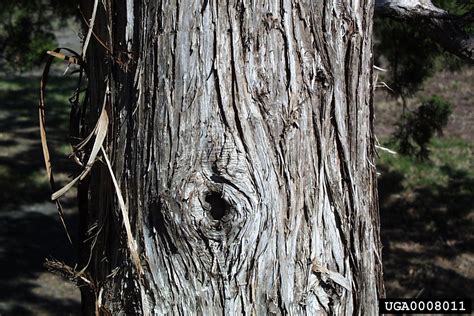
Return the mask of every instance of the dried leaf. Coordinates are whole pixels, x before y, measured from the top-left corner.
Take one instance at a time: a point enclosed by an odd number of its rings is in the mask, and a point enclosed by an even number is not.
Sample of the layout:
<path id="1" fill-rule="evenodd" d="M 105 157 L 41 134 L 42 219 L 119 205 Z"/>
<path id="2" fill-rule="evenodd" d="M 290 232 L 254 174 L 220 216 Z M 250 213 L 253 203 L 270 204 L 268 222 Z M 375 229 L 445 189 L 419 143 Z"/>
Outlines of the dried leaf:
<path id="1" fill-rule="evenodd" d="M 103 147 L 101 147 L 102 153 L 112 179 L 117 197 L 121 211 L 126 232 L 127 238 L 127 244 L 130 252 L 131 258 L 140 276 L 143 274 L 143 270 L 141 266 L 140 260 L 137 249 L 137 246 L 132 234 L 131 229 L 130 221 L 129 220 L 128 211 L 125 204 L 122 193 L 119 186 L 112 169 L 110 162 L 106 153 Z"/>

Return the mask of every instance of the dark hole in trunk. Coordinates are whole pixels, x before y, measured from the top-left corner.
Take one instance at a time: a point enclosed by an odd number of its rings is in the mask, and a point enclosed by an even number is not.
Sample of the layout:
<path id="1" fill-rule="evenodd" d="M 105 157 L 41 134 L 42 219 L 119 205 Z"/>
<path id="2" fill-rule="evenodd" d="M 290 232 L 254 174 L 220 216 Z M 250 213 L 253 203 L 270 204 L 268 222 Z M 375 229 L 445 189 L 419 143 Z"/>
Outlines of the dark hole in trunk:
<path id="1" fill-rule="evenodd" d="M 212 192 L 208 194 L 207 193 L 205 200 L 210 206 L 210 213 L 214 220 L 221 220 L 227 213 L 228 208 L 229 210 L 229 206 L 227 202 L 222 198 L 221 193 L 216 192 Z"/>

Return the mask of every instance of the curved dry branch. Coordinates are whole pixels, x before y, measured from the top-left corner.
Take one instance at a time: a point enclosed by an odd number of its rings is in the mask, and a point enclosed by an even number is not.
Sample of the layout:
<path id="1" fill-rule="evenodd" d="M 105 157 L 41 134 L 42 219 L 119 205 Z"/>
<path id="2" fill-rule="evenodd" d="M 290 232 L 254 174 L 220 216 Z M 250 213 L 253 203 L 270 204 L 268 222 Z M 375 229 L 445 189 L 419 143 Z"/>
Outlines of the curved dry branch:
<path id="1" fill-rule="evenodd" d="M 380 15 L 408 21 L 414 21 L 419 22 L 425 33 L 429 36 L 447 51 L 457 56 L 470 63 L 474 63 L 474 39 L 472 35 L 467 33 L 462 29 L 462 25 L 465 21 L 465 17 L 454 16 L 432 4 L 431 0 L 376 0 L 375 5 L 375 12 Z"/>

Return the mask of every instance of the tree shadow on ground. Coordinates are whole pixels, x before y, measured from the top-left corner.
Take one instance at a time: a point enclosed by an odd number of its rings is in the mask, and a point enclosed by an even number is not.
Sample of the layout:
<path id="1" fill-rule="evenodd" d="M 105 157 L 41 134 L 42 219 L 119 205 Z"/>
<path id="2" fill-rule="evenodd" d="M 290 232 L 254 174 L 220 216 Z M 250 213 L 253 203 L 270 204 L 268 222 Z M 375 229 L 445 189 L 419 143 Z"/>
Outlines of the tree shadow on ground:
<path id="1" fill-rule="evenodd" d="M 472 215 L 474 179 L 463 171 L 445 165 L 439 169 L 447 176 L 446 184 L 417 188 L 411 192 L 403 186 L 404 175 L 395 171 L 381 170 L 382 175 L 379 179 L 379 191 L 381 215 L 381 232 L 383 247 L 383 258 L 387 297 L 413 297 L 417 295 L 421 297 L 464 297 L 469 293 L 474 293 L 472 266 L 474 258 L 471 252 L 474 244 Z"/>
<path id="2" fill-rule="evenodd" d="M 0 297 L 5 304 L 0 304 L 0 313 L 8 315 L 34 315 L 40 311 L 49 315 L 65 315 L 74 310 L 79 311 L 79 302 L 70 298 L 73 294 L 65 293 L 66 299 L 57 299 L 57 295 L 50 294 L 54 292 L 67 291 L 72 287 L 48 289 L 48 285 L 42 285 L 37 280 L 40 275 L 45 273 L 44 262 L 46 258 L 57 258 L 70 264 L 74 263 L 74 252 L 55 213 L 53 206 L 44 203 L 38 205 L 43 213 L 45 208 L 50 210 L 49 214 L 42 214 L 38 212 L 13 210 L 7 213 L 17 212 L 21 214 L 8 214 L 4 211 L 0 219 L 2 230 L 0 237 L 0 261 L 2 265 L 0 272 Z M 72 236 L 78 235 L 73 225 L 69 225 Z M 74 222 L 77 218 L 69 216 L 69 222 Z M 46 292 L 42 291 L 42 287 L 46 287 Z M 46 280 L 52 278 L 46 275 Z M 58 286 L 54 282 L 51 286 Z"/>
<path id="3" fill-rule="evenodd" d="M 38 314 L 57 315 L 75 315 L 80 313 L 80 304 L 77 290 L 49 274 L 43 266 L 46 258 L 54 258 L 72 265 L 75 261 L 75 251 L 69 243 L 63 228 L 59 220 L 55 206 L 50 200 L 51 192 L 45 171 L 38 125 L 38 113 L 37 109 L 39 78 L 28 78 L 14 77 L 7 80 L 0 79 L 0 145 L 2 149 L 0 157 L 0 315 L 34 315 Z M 74 82 L 63 78 L 52 78 L 47 95 L 46 124 L 54 171 L 64 182 L 68 176 L 76 172 L 75 167 L 66 157 L 63 149 L 68 141 L 69 107 L 67 98 L 74 89 Z M 69 198 L 63 204 L 70 233 L 73 238 L 77 235 L 77 217 L 73 199 Z M 71 287 L 76 293 L 70 293 Z"/>
<path id="4" fill-rule="evenodd" d="M 38 77 L 34 80 L 14 77 L 10 79 L 14 88 L 0 87 L 0 122 L 2 153 L 0 157 L 0 208 L 10 205 L 29 203 L 49 200 L 50 192 L 49 186 L 44 169 L 44 164 L 39 132 L 37 104 L 38 96 Z M 71 174 L 76 171 L 73 165 L 60 150 L 68 144 L 69 111 L 67 97 L 74 89 L 74 82 L 53 78 L 50 84 L 49 96 L 46 113 L 46 126 L 48 134 L 48 142 L 53 166 L 55 173 Z"/>

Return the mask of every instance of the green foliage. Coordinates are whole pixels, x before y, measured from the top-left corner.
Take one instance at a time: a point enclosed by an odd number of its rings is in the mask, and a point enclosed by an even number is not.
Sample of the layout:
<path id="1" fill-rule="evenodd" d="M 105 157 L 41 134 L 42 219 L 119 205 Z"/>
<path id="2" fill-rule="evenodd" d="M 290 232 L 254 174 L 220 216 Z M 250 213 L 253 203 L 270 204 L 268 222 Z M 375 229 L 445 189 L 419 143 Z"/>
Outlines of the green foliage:
<path id="1" fill-rule="evenodd" d="M 439 47 L 423 34 L 417 26 L 409 25 L 405 22 L 376 18 L 374 28 L 376 39 L 375 51 L 378 59 L 385 58 L 389 64 L 388 78 L 383 78 L 396 93 L 404 95 L 414 93 L 426 77 L 430 75 L 433 69 L 435 58 L 440 52 Z"/>
<path id="2" fill-rule="evenodd" d="M 409 96 L 416 92 L 425 79 L 438 70 L 448 68 L 452 70 L 457 69 L 465 63 L 459 59 L 446 52 L 441 48 L 426 35 L 418 23 L 409 23 L 405 21 L 396 21 L 390 18 L 382 18 L 376 17 L 374 21 L 375 43 L 375 59 L 377 64 L 381 65 L 387 62 L 389 71 L 380 77 L 394 90 L 396 95 Z M 474 10 L 474 4 L 472 1 L 460 0 L 439 0 L 433 2 L 438 6 L 446 10 L 450 13 L 454 15 L 460 16 Z M 471 25 L 464 25 L 466 32 L 472 31 Z"/>
<path id="3" fill-rule="evenodd" d="M 74 0 L 67 0 L 63 1 L 53 0 L 21 0 L 17 1 L 9 0 L 2 0 L 0 3 L 0 66 L 14 70 L 25 70 L 40 64 L 46 50 L 57 47 L 56 37 L 51 30 L 58 24 L 64 23 L 67 19 L 74 15 L 76 6 Z"/>
<path id="4" fill-rule="evenodd" d="M 415 157 L 407 156 L 394 155 L 384 152 L 380 152 L 380 160 L 377 165 L 385 172 L 395 172 L 403 176 L 402 184 L 407 193 L 412 192 L 419 188 L 424 188 L 440 186 L 442 187 L 447 185 L 449 180 L 448 176 L 443 170 L 447 168 L 455 169 L 465 173 L 471 178 L 474 178 L 473 160 L 474 150 L 474 145 L 460 139 L 452 138 L 435 138 L 428 144 L 430 151 L 430 161 L 421 161 Z M 469 187 L 470 194 L 474 193 L 474 187 Z M 385 144 L 390 146 L 390 140 Z"/>
<path id="5" fill-rule="evenodd" d="M 474 5 L 472 1 L 473 0 L 433 0 L 433 3 L 437 6 L 455 15 L 461 15 L 473 9 Z"/>
<path id="6" fill-rule="evenodd" d="M 394 135 L 394 140 L 398 145 L 399 152 L 406 155 L 416 155 L 417 159 L 426 160 L 429 154 L 428 145 L 435 133 L 441 134 L 443 129 L 446 125 L 451 111 L 452 113 L 450 104 L 441 98 L 434 95 L 431 99 L 424 101 L 415 111 L 405 113 L 397 125 L 397 129 Z"/>

